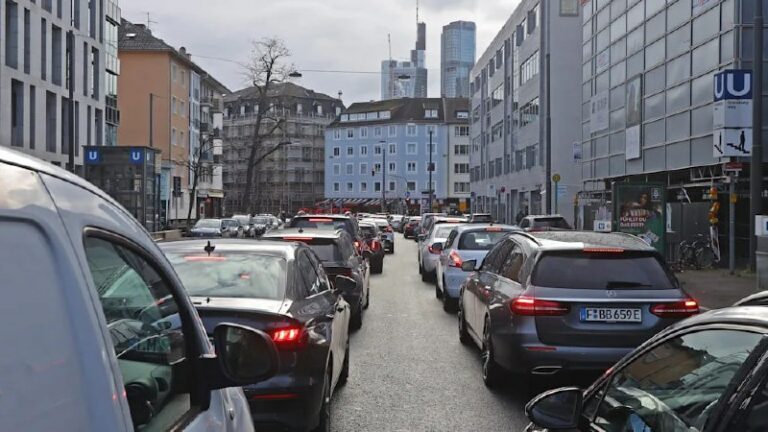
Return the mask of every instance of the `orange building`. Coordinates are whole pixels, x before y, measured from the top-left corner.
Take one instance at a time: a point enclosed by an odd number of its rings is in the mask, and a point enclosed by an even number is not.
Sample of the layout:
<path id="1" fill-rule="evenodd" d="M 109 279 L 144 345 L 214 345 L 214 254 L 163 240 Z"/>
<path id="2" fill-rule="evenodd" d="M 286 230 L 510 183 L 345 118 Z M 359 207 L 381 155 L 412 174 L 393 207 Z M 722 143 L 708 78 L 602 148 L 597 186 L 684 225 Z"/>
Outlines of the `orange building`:
<path id="1" fill-rule="evenodd" d="M 189 201 L 189 171 L 188 164 L 190 152 L 189 128 L 190 124 L 189 113 L 190 77 L 196 67 L 184 50 L 177 50 L 153 35 L 144 25 L 132 23 L 123 19 L 120 27 L 118 53 L 121 64 L 121 72 L 118 79 L 119 109 L 121 113 L 121 123 L 117 133 L 119 146 L 148 146 L 161 150 L 162 174 L 160 180 L 160 221 L 176 227 L 186 220 Z"/>

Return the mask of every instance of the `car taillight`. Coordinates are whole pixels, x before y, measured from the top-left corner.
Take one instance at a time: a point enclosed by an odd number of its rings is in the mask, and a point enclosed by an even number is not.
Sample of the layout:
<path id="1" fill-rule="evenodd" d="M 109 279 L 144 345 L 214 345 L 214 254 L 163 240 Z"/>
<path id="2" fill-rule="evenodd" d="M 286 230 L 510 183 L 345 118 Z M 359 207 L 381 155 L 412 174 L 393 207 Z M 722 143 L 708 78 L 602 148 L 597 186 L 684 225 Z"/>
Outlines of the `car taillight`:
<path id="1" fill-rule="evenodd" d="M 651 313 L 662 318 L 686 318 L 698 314 L 700 311 L 698 303 L 694 300 L 691 299 L 672 303 L 665 303 L 653 305 L 650 309 Z"/>
<path id="2" fill-rule="evenodd" d="M 381 243 L 377 240 L 373 240 L 371 244 L 371 248 L 374 252 L 380 250 L 381 246 Z"/>
<path id="3" fill-rule="evenodd" d="M 276 329 L 271 331 L 270 335 L 275 345 L 279 349 L 294 349 L 303 346 L 305 341 L 305 335 L 302 327 L 298 326 L 290 326 Z"/>
<path id="4" fill-rule="evenodd" d="M 459 254 L 454 250 L 453 249 L 449 255 L 449 266 L 459 268 L 461 268 L 463 264 L 463 261 Z"/>
<path id="5" fill-rule="evenodd" d="M 510 302 L 510 309 L 512 313 L 525 316 L 561 316 L 567 314 L 570 309 L 568 305 L 556 301 L 544 300 L 526 296 L 520 296 Z"/>
<path id="6" fill-rule="evenodd" d="M 354 247 L 358 250 L 360 250 L 361 245 L 360 241 L 356 240 L 354 242 Z"/>
<path id="7" fill-rule="evenodd" d="M 429 245 L 428 248 L 429 253 L 433 254 L 438 255 L 442 252 L 440 251 L 442 250 L 436 249 L 431 245 Z"/>

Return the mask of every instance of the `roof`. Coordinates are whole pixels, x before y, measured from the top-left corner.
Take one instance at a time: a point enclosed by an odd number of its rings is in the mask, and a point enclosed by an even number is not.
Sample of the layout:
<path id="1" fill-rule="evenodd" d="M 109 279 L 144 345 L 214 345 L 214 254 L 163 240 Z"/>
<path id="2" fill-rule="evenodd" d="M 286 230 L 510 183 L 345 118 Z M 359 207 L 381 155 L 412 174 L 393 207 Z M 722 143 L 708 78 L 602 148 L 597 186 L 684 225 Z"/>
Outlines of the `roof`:
<path id="1" fill-rule="evenodd" d="M 456 124 L 456 123 L 469 125 L 469 105 L 470 107 L 469 99 L 465 98 L 445 98 L 444 100 L 445 122 L 451 124 Z M 468 115 L 464 118 L 457 118 L 457 112 L 464 112 Z"/>
<path id="2" fill-rule="evenodd" d="M 300 237 L 328 239 L 336 239 L 346 234 L 343 230 L 318 229 L 316 228 L 287 228 L 277 231 L 273 231 L 265 234 L 260 238 L 265 239 L 277 238 L 294 237 Z"/>
<path id="3" fill-rule="evenodd" d="M 314 214 L 312 215 L 302 215 L 294 216 L 293 220 L 294 219 L 310 219 L 308 218 L 317 219 L 342 219 L 344 220 L 349 219 L 353 219 L 349 216 L 336 214 Z"/>
<path id="4" fill-rule="evenodd" d="M 295 244 L 278 241 L 256 241 L 244 239 L 184 239 L 158 243 L 163 252 L 187 253 L 197 251 L 201 253 L 205 252 L 204 248 L 210 243 L 215 249 L 213 253 L 226 251 L 249 252 L 260 254 L 279 255 L 289 258 L 293 256 L 297 245 Z"/>
<path id="5" fill-rule="evenodd" d="M 477 224 L 461 224 L 457 227 L 457 231 L 460 233 L 471 231 L 481 231 L 487 228 L 495 228 L 503 230 L 512 231 L 521 231 L 520 228 L 512 225 L 500 224 L 482 223 Z"/>
<path id="6" fill-rule="evenodd" d="M 718 309 L 698 314 L 674 324 L 664 330 L 664 333 L 674 332 L 683 328 L 713 324 L 729 324 L 750 325 L 762 327 L 768 329 L 768 309 L 764 306 L 737 306 Z"/>
<path id="7" fill-rule="evenodd" d="M 531 232 L 523 235 L 533 239 L 539 243 L 544 249 L 559 250 L 579 250 L 587 247 L 620 248 L 626 250 L 655 252 L 656 250 L 641 239 L 633 235 L 625 233 L 602 233 L 586 231 L 551 231 Z"/>
<path id="8" fill-rule="evenodd" d="M 467 99 L 461 98 L 403 98 L 378 101 L 355 103 L 348 107 L 342 114 L 349 114 L 390 111 L 390 119 L 375 119 L 360 121 L 342 122 L 337 118 L 329 127 L 341 127 L 365 125 L 410 122 L 437 123 L 464 123 L 469 124 L 469 119 L 456 119 L 455 111 L 468 111 L 469 103 Z M 426 118 L 424 112 L 429 109 L 438 109 L 438 118 Z"/>
<path id="9" fill-rule="evenodd" d="M 319 100 L 324 100 L 336 102 L 342 104 L 341 100 L 323 93 L 316 92 L 291 82 L 275 83 L 270 86 L 268 97 L 284 97 L 307 98 Z M 242 99 L 246 100 L 257 99 L 260 97 L 257 87 L 251 86 L 228 94 L 224 99 L 225 103 L 235 102 Z"/>

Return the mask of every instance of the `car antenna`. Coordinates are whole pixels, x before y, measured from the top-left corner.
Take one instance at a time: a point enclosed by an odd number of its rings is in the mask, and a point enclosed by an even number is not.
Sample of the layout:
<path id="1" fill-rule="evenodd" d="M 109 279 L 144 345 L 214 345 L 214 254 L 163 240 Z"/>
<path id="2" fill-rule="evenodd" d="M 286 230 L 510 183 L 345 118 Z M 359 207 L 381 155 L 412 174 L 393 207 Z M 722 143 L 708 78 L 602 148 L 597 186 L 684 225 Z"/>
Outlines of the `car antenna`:
<path id="1" fill-rule="evenodd" d="M 209 240 L 204 248 L 204 251 L 210 256 L 213 251 L 215 250 L 215 246 L 213 246 Z"/>
<path id="2" fill-rule="evenodd" d="M 298 231 L 298 233 L 302 233 L 304 232 L 303 228 L 299 228 Z"/>

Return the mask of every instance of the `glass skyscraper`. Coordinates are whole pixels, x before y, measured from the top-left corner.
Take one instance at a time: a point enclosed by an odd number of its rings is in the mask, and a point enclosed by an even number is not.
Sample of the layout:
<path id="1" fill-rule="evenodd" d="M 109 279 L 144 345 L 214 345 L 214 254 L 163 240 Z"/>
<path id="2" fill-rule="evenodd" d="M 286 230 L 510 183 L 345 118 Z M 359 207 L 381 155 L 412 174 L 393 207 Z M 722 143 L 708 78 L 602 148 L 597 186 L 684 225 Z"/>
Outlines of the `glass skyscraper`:
<path id="1" fill-rule="evenodd" d="M 476 26 L 474 22 L 460 21 L 455 21 L 443 27 L 441 38 L 441 95 L 445 97 L 469 97 L 469 78 L 470 72 L 475 63 L 476 45 Z"/>

